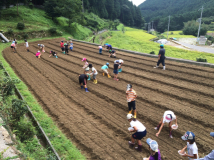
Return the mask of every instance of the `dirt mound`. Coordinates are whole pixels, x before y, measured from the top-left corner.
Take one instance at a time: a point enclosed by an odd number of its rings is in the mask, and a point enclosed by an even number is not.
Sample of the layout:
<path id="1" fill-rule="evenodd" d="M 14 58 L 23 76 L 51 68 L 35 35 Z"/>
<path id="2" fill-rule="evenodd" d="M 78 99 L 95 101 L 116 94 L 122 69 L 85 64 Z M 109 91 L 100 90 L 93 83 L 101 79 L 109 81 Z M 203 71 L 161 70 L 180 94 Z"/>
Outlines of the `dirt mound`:
<path id="1" fill-rule="evenodd" d="M 151 138 L 157 140 L 164 160 L 175 160 L 183 158 L 176 152 L 182 148 L 187 144 L 181 138 L 185 131 L 191 131 L 195 133 L 200 155 L 208 153 L 213 149 L 213 142 L 208 133 L 213 130 L 214 124 L 213 97 L 214 99 L 214 69 L 202 67 L 170 61 L 166 61 L 166 71 L 159 69 L 152 69 L 156 64 L 157 59 L 127 53 L 118 51 L 117 57 L 124 60 L 123 72 L 118 75 L 119 82 L 107 78 L 102 76 L 101 66 L 109 61 L 112 77 L 113 62 L 115 59 L 108 57 L 108 53 L 103 50 L 103 55 L 98 55 L 98 47 L 86 44 L 74 42 L 74 50 L 67 55 L 61 54 L 60 43 L 61 39 L 55 39 L 29 43 L 31 52 L 27 52 L 24 46 L 18 44 L 17 53 L 13 53 L 11 48 L 6 48 L 3 52 L 5 58 L 18 75 L 28 86 L 46 112 L 50 115 L 60 128 L 82 152 L 89 159 L 141 159 L 149 155 L 149 148 L 145 141 L 146 139 L 142 140 L 143 144 L 143 152 L 139 153 L 129 148 L 128 143 L 131 135 L 128 131 L 129 124 L 126 118 L 128 110 L 125 94 L 127 84 L 131 83 L 136 91 L 138 96 L 136 102 L 138 119 L 146 126 L 148 132 L 146 138 Z M 83 73 L 81 58 L 87 58 L 99 72 L 97 77 L 98 81 L 97 86 L 90 81 L 88 85 L 89 94 L 80 89 L 78 82 L 78 75 Z M 164 128 L 158 137 L 155 136 L 156 131 L 153 129 L 158 123 L 166 110 L 170 110 L 174 111 L 178 118 L 178 130 L 173 131 L 174 138 L 170 139 L 168 135 L 168 127 Z M 41 59 L 37 59 L 34 54 L 38 51 L 37 43 L 44 43 L 46 52 L 42 54 Z M 58 53 L 58 58 L 48 57 L 51 49 Z"/>

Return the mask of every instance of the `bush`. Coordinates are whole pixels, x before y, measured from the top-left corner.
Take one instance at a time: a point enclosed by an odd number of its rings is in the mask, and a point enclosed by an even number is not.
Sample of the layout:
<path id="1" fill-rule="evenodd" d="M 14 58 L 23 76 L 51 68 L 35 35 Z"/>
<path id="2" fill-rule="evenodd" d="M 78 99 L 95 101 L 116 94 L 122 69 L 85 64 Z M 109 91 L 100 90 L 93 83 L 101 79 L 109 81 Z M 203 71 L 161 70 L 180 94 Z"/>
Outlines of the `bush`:
<path id="1" fill-rule="evenodd" d="M 9 35 L 13 35 L 13 31 L 10 27 L 7 31 L 7 32 Z"/>
<path id="2" fill-rule="evenodd" d="M 27 33 L 26 32 L 23 36 L 24 39 L 27 39 L 29 37 Z"/>
<path id="3" fill-rule="evenodd" d="M 207 62 L 207 59 L 201 58 L 196 58 L 196 61 L 199 62 Z"/>
<path id="4" fill-rule="evenodd" d="M 151 52 L 150 53 L 150 54 L 154 54 L 155 56 L 155 52 L 153 51 Z"/>
<path id="5" fill-rule="evenodd" d="M 17 25 L 17 29 L 22 30 L 26 27 L 25 26 L 24 23 L 19 22 Z"/>
<path id="6" fill-rule="evenodd" d="M 171 32 L 171 36 L 172 35 L 175 33 Z"/>
<path id="7" fill-rule="evenodd" d="M 21 142 L 25 142 L 24 141 L 32 139 L 33 137 L 36 133 L 35 127 L 32 124 L 32 123 L 25 118 L 21 118 L 21 119 L 14 128 L 14 130 L 13 130 L 17 136 L 20 140 Z"/>
<path id="8" fill-rule="evenodd" d="M 55 28 L 51 28 L 48 30 L 51 34 L 52 35 L 53 35 L 57 33 L 57 29 Z"/>
<path id="9" fill-rule="evenodd" d="M 29 6 L 30 9 L 33 9 L 34 7 L 33 3 L 31 1 L 28 6 Z"/>
<path id="10" fill-rule="evenodd" d="M 184 35 L 183 31 L 178 33 L 180 34 L 178 35 Z"/>

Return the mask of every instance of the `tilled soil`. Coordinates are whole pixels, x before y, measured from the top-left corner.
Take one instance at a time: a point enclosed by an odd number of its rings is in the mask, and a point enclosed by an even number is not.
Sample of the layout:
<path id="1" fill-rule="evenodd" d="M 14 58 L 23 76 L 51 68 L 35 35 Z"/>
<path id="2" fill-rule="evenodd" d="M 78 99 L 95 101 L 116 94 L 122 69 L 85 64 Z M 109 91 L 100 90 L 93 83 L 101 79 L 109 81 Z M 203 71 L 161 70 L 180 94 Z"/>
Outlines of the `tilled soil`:
<path id="1" fill-rule="evenodd" d="M 17 53 L 13 53 L 11 48 L 6 48 L 3 52 L 5 58 L 23 82 L 24 81 L 48 115 L 50 115 L 59 127 L 66 135 L 82 152 L 89 159 L 141 159 L 149 155 L 149 149 L 146 143 L 146 138 L 151 138 L 157 140 L 162 156 L 164 160 L 174 160 L 187 159 L 180 156 L 177 152 L 187 144 L 181 140 L 181 136 L 187 131 L 191 131 L 195 133 L 200 157 L 204 154 L 209 153 L 213 147 L 213 140 L 209 137 L 209 132 L 213 131 L 214 125 L 214 113 L 213 109 L 214 87 L 214 69 L 170 61 L 166 61 L 166 70 L 154 69 L 157 59 L 136 55 L 118 51 L 117 58 L 124 59 L 123 72 L 118 75 L 119 81 L 115 81 L 102 76 L 101 66 L 108 62 L 110 63 L 111 77 L 112 75 L 114 57 L 109 59 L 107 51 L 103 50 L 103 55 L 98 55 L 98 49 L 96 46 L 74 42 L 74 50 L 67 55 L 61 54 L 60 39 L 53 40 L 46 40 L 38 42 L 30 43 L 30 52 L 26 52 L 24 45 L 18 45 Z M 125 93 L 128 82 L 132 84 L 138 95 L 136 102 L 138 120 L 142 122 L 147 128 L 147 136 L 142 140 L 143 146 L 143 152 L 139 153 L 129 147 L 128 145 L 131 135 L 128 131 L 129 124 L 126 118 L 128 110 Z M 89 94 L 81 90 L 78 81 L 78 76 L 83 73 L 83 62 L 80 60 L 85 56 L 89 61 L 98 71 L 98 84 L 93 84 L 91 80 L 88 83 Z M 153 129 L 158 123 L 166 110 L 172 110 L 177 115 L 179 128 L 173 131 L 173 139 L 169 139 L 169 130 L 167 124 L 163 129 L 158 137 L 154 136 L 157 131 Z M 46 52 L 42 54 L 41 59 L 36 58 L 34 54 L 38 51 L 37 43 L 44 43 Z M 58 53 L 58 58 L 48 57 L 51 49 Z"/>

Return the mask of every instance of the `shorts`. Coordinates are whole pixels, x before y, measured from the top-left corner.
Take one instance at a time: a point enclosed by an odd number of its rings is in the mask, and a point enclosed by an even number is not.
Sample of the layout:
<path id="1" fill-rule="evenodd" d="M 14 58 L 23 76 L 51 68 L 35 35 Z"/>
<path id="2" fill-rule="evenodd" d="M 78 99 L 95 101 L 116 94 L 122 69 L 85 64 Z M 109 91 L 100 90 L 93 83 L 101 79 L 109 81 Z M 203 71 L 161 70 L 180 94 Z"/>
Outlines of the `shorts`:
<path id="1" fill-rule="evenodd" d="M 37 56 L 36 56 L 37 58 L 39 57 Z"/>
<path id="2" fill-rule="evenodd" d="M 63 52 L 64 50 L 64 48 L 60 48 L 62 49 Z"/>
<path id="3" fill-rule="evenodd" d="M 104 73 L 105 72 L 107 74 L 108 74 L 108 70 L 106 69 L 102 69 Z"/>
<path id="4" fill-rule="evenodd" d="M 113 70 L 114 75 L 115 74 L 118 74 L 118 70 Z"/>
<path id="5" fill-rule="evenodd" d="M 74 49 L 72 48 L 74 47 L 70 47 L 70 50 Z"/>
<path id="6" fill-rule="evenodd" d="M 128 102 L 129 111 L 133 110 L 131 109 L 136 110 L 135 101 L 130 101 L 132 102 Z"/>
<path id="7" fill-rule="evenodd" d="M 14 48 L 14 46 L 11 46 L 11 48 Z"/>
<path id="8" fill-rule="evenodd" d="M 147 132 L 146 130 L 142 132 L 136 132 L 133 134 L 132 135 L 133 138 L 136 139 L 140 140 L 144 137 L 146 136 Z"/>
<path id="9" fill-rule="evenodd" d="M 79 78 L 79 84 L 83 83 L 81 84 L 86 85 L 86 80 L 80 77 Z"/>
<path id="10" fill-rule="evenodd" d="M 97 74 L 93 74 L 93 79 L 96 79 Z"/>

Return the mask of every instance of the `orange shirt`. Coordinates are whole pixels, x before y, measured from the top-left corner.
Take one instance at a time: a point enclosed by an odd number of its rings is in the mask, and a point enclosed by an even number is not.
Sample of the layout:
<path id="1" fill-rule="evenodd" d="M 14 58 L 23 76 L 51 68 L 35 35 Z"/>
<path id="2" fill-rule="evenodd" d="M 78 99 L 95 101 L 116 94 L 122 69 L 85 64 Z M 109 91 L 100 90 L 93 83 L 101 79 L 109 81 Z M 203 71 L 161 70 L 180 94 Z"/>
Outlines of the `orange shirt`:
<path id="1" fill-rule="evenodd" d="M 130 91 L 130 90 L 125 92 L 128 94 L 128 98 L 130 101 L 134 101 L 135 99 L 136 93 L 132 88 L 132 91 Z"/>

